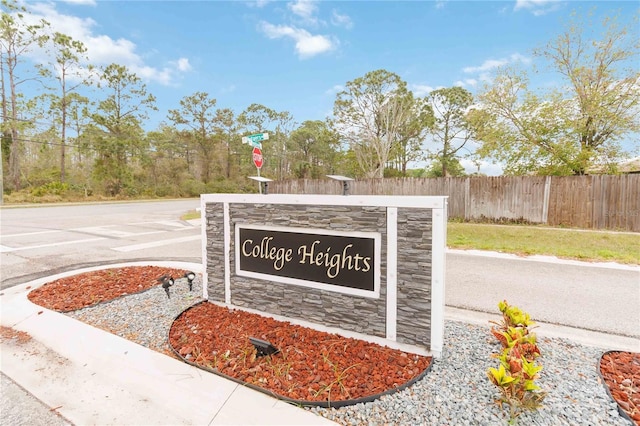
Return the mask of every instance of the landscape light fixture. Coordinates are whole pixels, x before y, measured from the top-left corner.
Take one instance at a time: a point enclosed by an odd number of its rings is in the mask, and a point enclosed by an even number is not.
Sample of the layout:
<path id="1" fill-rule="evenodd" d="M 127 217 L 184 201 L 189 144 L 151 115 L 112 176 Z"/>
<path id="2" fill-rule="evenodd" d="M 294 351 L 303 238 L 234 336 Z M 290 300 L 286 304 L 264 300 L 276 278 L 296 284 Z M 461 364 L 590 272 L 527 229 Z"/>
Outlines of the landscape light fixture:
<path id="1" fill-rule="evenodd" d="M 264 177 L 258 176 L 249 176 L 250 179 L 258 181 L 260 185 L 261 190 L 261 194 L 262 193 L 266 195 L 268 194 L 268 182 L 270 182 L 273 180 Z"/>
<path id="2" fill-rule="evenodd" d="M 174 278 L 169 275 L 164 275 L 160 277 L 156 280 L 162 283 L 162 288 L 164 289 L 166 293 L 168 298 L 170 299 L 170 292 L 169 288 L 174 284 Z"/>
<path id="3" fill-rule="evenodd" d="M 196 275 L 194 272 L 189 271 L 185 273 L 184 277 L 187 278 L 189 287 L 189 291 L 192 291 L 193 280 L 195 279 Z"/>
<path id="4" fill-rule="evenodd" d="M 349 189 L 349 181 L 353 181 L 354 179 L 345 176 L 339 175 L 325 175 L 328 177 L 335 180 L 341 181 L 343 185 L 343 195 L 348 195 Z"/>
<path id="5" fill-rule="evenodd" d="M 252 337 L 249 337 L 249 339 L 252 344 L 256 349 L 257 353 L 257 356 L 266 356 L 276 354 L 280 351 L 270 343 L 270 342 Z"/>

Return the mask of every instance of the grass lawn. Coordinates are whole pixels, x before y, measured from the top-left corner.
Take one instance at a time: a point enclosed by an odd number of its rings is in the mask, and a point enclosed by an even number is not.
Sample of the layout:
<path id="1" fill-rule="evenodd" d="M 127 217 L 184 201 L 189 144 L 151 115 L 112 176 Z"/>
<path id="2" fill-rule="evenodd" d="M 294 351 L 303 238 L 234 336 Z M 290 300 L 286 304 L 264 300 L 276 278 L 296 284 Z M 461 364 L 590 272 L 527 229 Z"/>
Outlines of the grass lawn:
<path id="1" fill-rule="evenodd" d="M 593 261 L 612 261 L 629 264 L 640 264 L 640 234 L 584 230 L 548 228 L 539 226 L 501 225 L 449 222 L 447 229 L 447 244 L 450 248 L 488 250 L 525 255 L 550 255 L 564 258 Z"/>
<path id="2" fill-rule="evenodd" d="M 188 220 L 199 219 L 201 216 L 199 211 L 193 210 L 191 211 L 190 211 L 181 216 L 181 220 Z"/>

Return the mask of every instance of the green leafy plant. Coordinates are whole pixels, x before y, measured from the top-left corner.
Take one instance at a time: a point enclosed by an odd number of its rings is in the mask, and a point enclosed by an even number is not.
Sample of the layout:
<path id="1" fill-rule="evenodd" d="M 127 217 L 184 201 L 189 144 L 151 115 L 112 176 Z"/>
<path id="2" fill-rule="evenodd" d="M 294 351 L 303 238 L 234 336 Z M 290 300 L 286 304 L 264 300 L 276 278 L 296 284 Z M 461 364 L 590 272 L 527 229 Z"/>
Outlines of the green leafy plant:
<path id="1" fill-rule="evenodd" d="M 505 300 L 497 305 L 503 316 L 502 322 L 491 322 L 498 327 L 492 327 L 491 332 L 503 345 L 502 353 L 492 356 L 499 360 L 500 364 L 498 368 L 489 368 L 487 374 L 490 381 L 499 388 L 500 396 L 495 402 L 504 410 L 508 410 L 509 424 L 515 424 L 519 415 L 527 410 L 532 411 L 540 408 L 543 400 L 546 395 L 535 382 L 543 367 L 535 363 L 540 354 L 535 334 L 530 332 L 528 327 L 534 324 L 527 313 L 514 306 L 510 306 Z"/>

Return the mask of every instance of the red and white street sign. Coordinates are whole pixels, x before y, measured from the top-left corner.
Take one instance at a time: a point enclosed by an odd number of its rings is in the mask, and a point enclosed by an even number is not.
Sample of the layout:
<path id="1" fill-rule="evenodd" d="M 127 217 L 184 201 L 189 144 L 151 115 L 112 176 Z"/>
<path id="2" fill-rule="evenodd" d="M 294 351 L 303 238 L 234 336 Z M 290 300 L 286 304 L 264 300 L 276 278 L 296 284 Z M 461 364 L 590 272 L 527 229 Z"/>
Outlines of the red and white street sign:
<path id="1" fill-rule="evenodd" d="M 254 147 L 252 153 L 253 161 L 256 167 L 259 169 L 262 167 L 263 163 L 263 158 L 262 153 L 260 149 L 256 147 Z"/>

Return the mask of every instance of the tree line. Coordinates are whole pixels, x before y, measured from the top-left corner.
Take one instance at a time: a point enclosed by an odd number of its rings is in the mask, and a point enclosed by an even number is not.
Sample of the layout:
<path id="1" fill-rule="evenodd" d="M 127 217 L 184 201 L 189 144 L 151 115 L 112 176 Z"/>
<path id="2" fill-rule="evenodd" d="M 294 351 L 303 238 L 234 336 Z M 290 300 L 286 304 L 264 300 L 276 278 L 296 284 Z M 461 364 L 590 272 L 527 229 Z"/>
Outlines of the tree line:
<path id="1" fill-rule="evenodd" d="M 253 103 L 240 112 L 217 105 L 217 100 L 202 90 L 184 97 L 155 130 L 144 130 L 150 112 L 157 110 L 155 98 L 141 78 L 121 64 L 92 67 L 84 43 L 52 30 L 47 22 L 30 23 L 27 10 L 14 0 L 3 0 L 0 52 L 2 111 L 2 181 L 4 193 L 27 190 L 36 195 L 69 191 L 110 196 L 193 196 L 208 192 L 254 191 L 254 187 L 245 177 L 255 173 L 248 146 L 242 144 L 242 136 L 267 131 L 271 137 L 263 146 L 265 162 L 261 174 L 273 179 L 317 178 L 332 174 L 371 178 L 406 176 L 464 176 L 461 158 L 486 159 L 502 163 L 505 174 L 580 175 L 599 165 L 615 173 L 615 163 L 626 154 L 619 143 L 640 131 L 640 73 L 637 67 L 640 45 L 631 27 L 619 26 L 614 18 L 604 20 L 600 39 L 585 37 L 588 26 L 579 20 L 568 23 L 566 31 L 533 53 L 562 77 L 562 85 L 544 92 L 534 90 L 529 83 L 530 70 L 501 67 L 475 96 L 463 87 L 438 88 L 425 96 L 416 96 L 400 76 L 384 69 L 375 70 L 346 83 L 335 99 L 332 118 L 299 122 L 288 112 Z M 36 48 L 49 53 L 48 61 L 33 65 L 28 56 Z M 25 95 L 34 83 L 44 87 L 41 94 L 31 97 Z M 424 169 L 409 168 L 418 162 L 429 164 Z M 99 88 L 99 95 L 92 94 L 91 88 Z"/>

